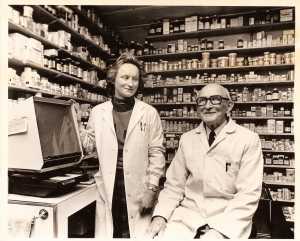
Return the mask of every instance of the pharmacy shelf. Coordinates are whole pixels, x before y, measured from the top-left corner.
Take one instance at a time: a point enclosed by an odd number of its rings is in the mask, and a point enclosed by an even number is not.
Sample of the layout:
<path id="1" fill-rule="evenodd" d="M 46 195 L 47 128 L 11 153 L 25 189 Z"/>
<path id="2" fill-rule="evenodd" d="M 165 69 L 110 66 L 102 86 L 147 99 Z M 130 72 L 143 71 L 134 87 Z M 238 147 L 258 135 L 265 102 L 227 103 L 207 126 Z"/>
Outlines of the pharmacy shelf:
<path id="1" fill-rule="evenodd" d="M 90 70 L 93 69 L 97 70 L 100 74 L 105 74 L 105 71 L 98 66 L 93 64 L 90 62 L 78 56 L 76 56 L 76 54 L 69 51 L 60 47 L 57 45 L 51 42 L 47 39 L 36 34 L 24 28 L 13 23 L 9 22 L 9 31 L 12 32 L 17 32 L 29 37 L 33 38 L 39 41 L 43 44 L 46 49 L 55 49 L 59 52 L 66 56 L 78 61 L 85 66 Z"/>
<path id="2" fill-rule="evenodd" d="M 241 105 L 246 104 L 244 105 L 250 104 L 248 105 L 259 104 L 291 104 L 294 102 L 292 101 L 246 101 L 248 102 L 244 101 L 242 102 L 240 101 L 234 101 L 234 104 L 237 105 Z M 173 106 L 192 105 L 196 105 L 196 102 L 178 102 L 174 103 L 149 103 L 150 105 L 157 106 Z"/>
<path id="3" fill-rule="evenodd" d="M 160 41 L 171 40 L 180 39 L 195 38 L 212 36 L 229 35 L 249 32 L 254 31 L 264 31 L 279 30 L 283 29 L 294 28 L 295 26 L 295 22 L 293 21 L 287 21 L 289 22 L 284 22 L 268 24 L 252 25 L 248 26 L 234 27 L 222 29 L 206 30 L 191 32 L 176 33 L 165 35 L 159 35 L 147 36 L 146 39 L 150 41 Z"/>
<path id="4" fill-rule="evenodd" d="M 62 95 L 58 95 L 54 93 L 36 88 L 25 87 L 13 86 L 8 86 L 8 90 L 11 91 L 18 92 L 35 94 L 39 93 L 43 95 L 60 99 L 73 99 L 79 102 L 83 103 L 98 104 L 102 103 L 102 102 L 90 100 L 73 96 Z"/>
<path id="5" fill-rule="evenodd" d="M 263 149 L 262 151 L 263 153 L 267 153 L 282 154 L 293 154 L 296 152 L 292 151 L 286 151 L 272 150 L 267 150 Z"/>
<path id="6" fill-rule="evenodd" d="M 268 181 L 264 180 L 264 183 L 268 185 L 284 186 L 295 186 L 295 183 L 287 183 L 276 181 L 278 182 L 272 181 Z"/>
<path id="7" fill-rule="evenodd" d="M 255 120 L 267 120 L 271 119 L 280 120 L 292 120 L 295 118 L 290 116 L 282 117 L 256 117 L 257 116 L 253 117 L 252 116 L 250 117 L 238 117 L 232 116 L 232 119 L 237 120 L 250 120 L 248 119 Z"/>
<path id="8" fill-rule="evenodd" d="M 75 30 L 67 25 L 63 20 L 58 18 L 50 13 L 45 9 L 42 7 L 37 5 L 33 5 L 34 10 L 46 16 L 52 20 L 49 24 L 51 25 L 58 24 L 61 29 L 66 31 L 70 33 L 73 39 L 80 43 L 84 42 L 86 43 L 88 47 L 90 47 L 94 49 L 102 56 L 106 58 L 110 58 L 110 54 L 92 41 L 92 40 L 87 38 L 84 36 L 80 34 Z"/>
<path id="9" fill-rule="evenodd" d="M 268 165 L 264 164 L 264 167 L 271 168 L 272 168 L 287 169 L 285 168 L 290 169 L 288 168 L 293 169 L 296 168 L 294 166 L 280 165 Z"/>
<path id="10" fill-rule="evenodd" d="M 278 199 L 273 199 L 275 200 L 271 200 L 273 203 L 274 202 L 278 202 L 288 204 L 294 204 L 295 201 L 294 200 L 290 200 Z M 261 198 L 261 200 L 270 201 L 270 200 L 268 199 L 264 198 Z"/>
<path id="11" fill-rule="evenodd" d="M 162 121 L 163 120 L 197 120 L 201 121 L 201 118 L 199 117 L 160 117 Z"/>
<path id="12" fill-rule="evenodd" d="M 256 133 L 260 136 L 264 136 L 277 137 L 294 137 L 294 134 L 288 133 L 282 133 L 278 134 L 274 133 Z M 176 131 L 164 131 L 164 134 L 176 134 L 180 135 L 186 132 L 188 131 L 183 132 L 181 131 L 182 132 Z"/>
<path id="13" fill-rule="evenodd" d="M 277 200 L 272 200 L 276 202 L 287 203 L 293 203 L 296 201 L 292 200 L 287 200 L 279 199 L 275 199 Z"/>
<path id="14" fill-rule="evenodd" d="M 25 67 L 30 67 L 37 70 L 42 73 L 55 79 L 64 79 L 72 82 L 73 83 L 77 83 L 81 84 L 86 87 L 90 90 L 97 91 L 102 91 L 104 94 L 106 90 L 101 87 L 87 82 L 79 78 L 54 70 L 49 68 L 43 67 L 35 63 L 29 62 L 23 62 L 19 60 L 13 58 L 9 58 L 8 61 L 8 65 L 14 67 L 20 67 L 24 68 Z"/>
<path id="15" fill-rule="evenodd" d="M 154 106 L 168 106 L 183 105 L 196 105 L 196 102 L 178 102 L 174 103 L 148 103 Z"/>
<path id="16" fill-rule="evenodd" d="M 180 135 L 186 132 L 181 131 L 164 131 L 165 136 L 166 135 L 170 135 L 168 134 L 172 135 L 175 134 L 176 135 Z M 185 131 L 187 132 L 189 131 Z"/>
<path id="17" fill-rule="evenodd" d="M 8 24 L 8 29 L 10 33 L 13 32 L 17 32 L 22 34 L 28 37 L 30 37 L 35 39 L 39 41 L 47 48 L 61 49 L 60 48 L 60 47 L 52 42 L 51 42 L 44 37 L 38 35 L 34 33 L 23 27 L 9 21 Z"/>
<path id="18" fill-rule="evenodd" d="M 275 101 L 234 101 L 234 104 L 237 105 L 241 105 L 245 104 L 246 105 L 251 104 L 249 105 L 256 104 L 292 104 L 295 102 L 291 101 L 287 101 L 275 100 L 277 101 L 273 100 Z"/>
<path id="19" fill-rule="evenodd" d="M 294 137 L 294 134 L 292 133 L 257 133 L 261 136 L 265 136 L 276 137 Z"/>
<path id="20" fill-rule="evenodd" d="M 198 51 L 180 52 L 172 53 L 160 54 L 156 54 L 139 56 L 138 58 L 144 61 L 153 60 L 169 59 L 192 58 L 199 58 L 203 52 L 207 52 L 210 53 L 211 57 L 216 56 L 223 56 L 230 53 L 248 54 L 257 53 L 269 52 L 288 51 L 294 51 L 295 49 L 295 45 L 280 45 L 276 46 L 263 47 L 241 48 L 232 48 L 224 49 L 204 50 Z"/>
<path id="21" fill-rule="evenodd" d="M 293 117 L 232 117 L 233 120 L 267 120 L 271 119 L 280 120 L 293 120 Z M 162 121 L 163 119 L 166 120 L 201 120 L 201 118 L 199 117 L 161 117 Z"/>
<path id="22" fill-rule="evenodd" d="M 294 81 L 288 80 L 284 81 L 253 81 L 245 82 L 247 81 L 235 82 L 214 82 L 225 86 L 256 86 L 263 85 L 261 86 L 270 85 L 279 85 L 292 86 L 294 85 Z M 149 86 L 144 87 L 144 89 L 151 89 L 168 88 L 175 87 L 173 88 L 184 87 L 202 87 L 208 84 L 209 83 L 177 83 L 175 84 L 165 85 L 149 87 Z M 174 81 L 175 83 L 175 78 Z"/>
<path id="23" fill-rule="evenodd" d="M 205 73 L 209 73 L 214 72 L 212 73 L 230 72 L 234 71 L 239 72 L 257 71 L 286 70 L 294 69 L 294 64 L 274 64 L 276 65 L 272 65 L 258 66 L 259 65 L 253 66 L 244 66 L 228 67 L 220 68 L 222 67 L 212 68 L 191 69 L 172 70 L 162 71 L 150 71 L 145 73 L 147 74 L 151 74 L 156 75 L 160 74 L 161 75 L 169 75 L 190 74 Z"/>

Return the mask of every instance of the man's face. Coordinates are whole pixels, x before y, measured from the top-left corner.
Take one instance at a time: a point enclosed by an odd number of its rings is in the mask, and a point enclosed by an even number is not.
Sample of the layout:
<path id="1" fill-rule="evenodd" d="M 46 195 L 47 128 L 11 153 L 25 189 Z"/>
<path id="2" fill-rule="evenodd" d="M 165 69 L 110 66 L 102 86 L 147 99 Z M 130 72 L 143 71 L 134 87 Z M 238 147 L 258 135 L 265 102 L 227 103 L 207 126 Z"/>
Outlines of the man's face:
<path id="1" fill-rule="evenodd" d="M 197 95 L 197 100 L 201 100 L 201 97 L 206 97 L 207 99 L 206 104 L 202 105 L 198 105 L 197 109 L 199 113 L 202 120 L 209 128 L 214 129 L 221 125 L 226 119 L 226 113 L 232 109 L 231 102 L 229 102 L 228 97 L 225 91 L 220 86 L 214 85 L 210 85 L 206 86 L 200 91 L 198 97 Z M 209 98 L 213 99 L 211 102 Z M 205 98 L 204 101 L 205 103 Z"/>

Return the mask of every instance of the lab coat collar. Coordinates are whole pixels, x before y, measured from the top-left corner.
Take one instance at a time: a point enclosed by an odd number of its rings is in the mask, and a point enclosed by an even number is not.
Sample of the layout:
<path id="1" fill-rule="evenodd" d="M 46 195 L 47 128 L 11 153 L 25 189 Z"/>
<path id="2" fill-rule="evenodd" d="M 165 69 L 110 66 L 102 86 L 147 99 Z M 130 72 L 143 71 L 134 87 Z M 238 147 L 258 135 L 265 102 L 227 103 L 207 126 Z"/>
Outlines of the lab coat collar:
<path id="1" fill-rule="evenodd" d="M 126 139 L 128 138 L 134 127 L 138 122 L 141 118 L 143 114 L 143 110 L 145 107 L 145 105 L 143 105 L 143 102 L 136 98 L 135 97 L 135 102 L 130 119 L 127 130 Z M 113 132 L 114 134 L 115 132 L 113 118 L 112 112 L 113 110 L 113 106 L 111 101 L 109 101 L 104 104 L 103 103 L 104 116 L 103 114 L 104 119 L 108 124 L 108 125 Z"/>
<path id="2" fill-rule="evenodd" d="M 225 131 L 227 133 L 231 133 L 235 131 L 237 125 L 230 117 L 228 121 L 228 122 L 221 131 L 220 133 L 221 135 L 221 132 Z M 206 131 L 203 120 L 198 127 L 196 129 L 196 133 L 199 134 L 203 133 L 203 131 L 206 135 Z"/>
<path id="3" fill-rule="evenodd" d="M 224 139 L 228 136 L 227 135 L 232 133 L 235 132 L 237 125 L 230 117 L 228 122 L 223 128 L 211 146 L 208 145 L 208 141 L 204 124 L 204 122 L 201 122 L 199 126 L 196 129 L 196 133 L 199 134 L 200 134 L 200 138 L 203 145 L 209 150 L 210 150 Z"/>

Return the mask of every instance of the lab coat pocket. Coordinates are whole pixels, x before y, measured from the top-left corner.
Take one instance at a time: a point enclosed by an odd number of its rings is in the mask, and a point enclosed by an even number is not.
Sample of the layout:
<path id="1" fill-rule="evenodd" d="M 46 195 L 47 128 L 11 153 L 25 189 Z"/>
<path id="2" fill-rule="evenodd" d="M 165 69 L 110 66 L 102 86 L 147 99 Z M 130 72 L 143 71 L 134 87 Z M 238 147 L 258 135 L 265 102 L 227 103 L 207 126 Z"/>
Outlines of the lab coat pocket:
<path id="1" fill-rule="evenodd" d="M 234 162 L 226 162 L 225 167 L 224 181 L 223 190 L 231 194 L 234 194 L 236 191 L 235 184 L 236 178 L 238 174 L 239 168 L 239 164 Z"/>
<path id="2" fill-rule="evenodd" d="M 206 176 L 203 185 L 204 194 L 208 197 L 222 197 L 227 195 L 231 196 L 235 191 L 235 175 L 233 172 L 227 173 L 227 169 L 230 165 L 225 165 L 228 161 L 224 160 L 210 159 L 206 167 Z"/>

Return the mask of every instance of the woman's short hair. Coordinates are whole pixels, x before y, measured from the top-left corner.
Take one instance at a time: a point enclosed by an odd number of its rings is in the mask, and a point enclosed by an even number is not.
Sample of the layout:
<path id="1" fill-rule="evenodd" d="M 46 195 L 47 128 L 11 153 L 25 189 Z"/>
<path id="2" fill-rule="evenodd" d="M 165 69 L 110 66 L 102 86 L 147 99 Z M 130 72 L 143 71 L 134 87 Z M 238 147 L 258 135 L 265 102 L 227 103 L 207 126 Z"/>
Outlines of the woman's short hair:
<path id="1" fill-rule="evenodd" d="M 121 54 L 108 70 L 107 73 L 107 80 L 109 84 L 107 89 L 108 93 L 111 97 L 114 96 L 115 88 L 114 86 L 117 74 L 120 67 L 124 64 L 129 63 L 134 65 L 138 68 L 139 72 L 139 85 L 137 91 L 135 95 L 137 95 L 137 93 L 142 91 L 144 86 L 144 82 L 143 77 L 144 75 L 142 63 L 132 54 L 128 52 L 126 52 Z"/>

